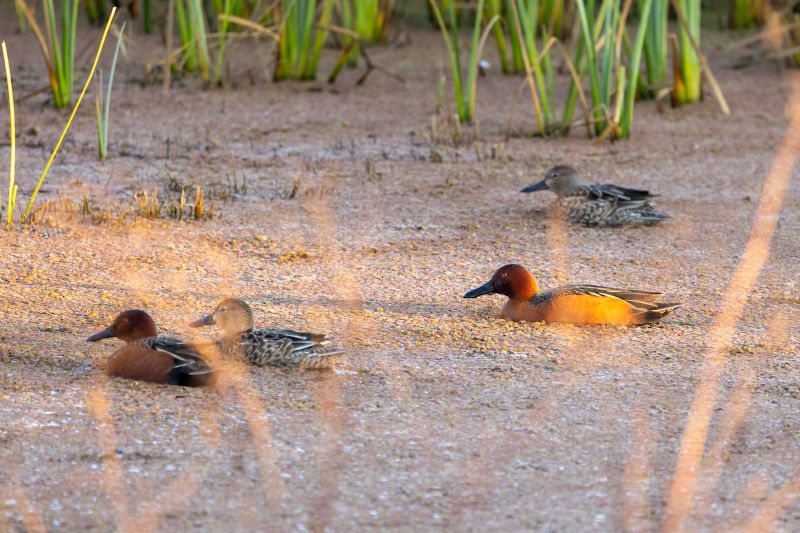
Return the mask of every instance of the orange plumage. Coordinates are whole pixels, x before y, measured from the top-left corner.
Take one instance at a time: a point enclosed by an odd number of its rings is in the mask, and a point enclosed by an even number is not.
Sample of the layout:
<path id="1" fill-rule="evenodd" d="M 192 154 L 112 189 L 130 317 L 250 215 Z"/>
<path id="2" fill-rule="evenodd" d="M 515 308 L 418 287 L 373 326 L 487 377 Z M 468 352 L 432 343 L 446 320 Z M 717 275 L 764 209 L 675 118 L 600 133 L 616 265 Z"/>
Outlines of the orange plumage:
<path id="1" fill-rule="evenodd" d="M 661 293 L 651 291 L 631 290 L 589 285 L 569 285 L 546 291 L 539 291 L 535 279 L 523 266 L 511 264 L 500 268 L 489 282 L 465 294 L 464 298 L 473 298 L 487 294 L 502 294 L 510 298 L 502 310 L 502 317 L 517 321 L 554 322 L 587 325 L 607 324 L 634 325 L 655 322 L 683 304 L 656 302 Z"/>
<path id="2" fill-rule="evenodd" d="M 118 315 L 110 327 L 91 336 L 87 340 L 92 342 L 113 337 L 118 338 L 128 343 L 116 351 L 108 360 L 105 366 L 106 375 L 142 381 L 173 384 L 193 387 L 211 384 L 216 380 L 216 375 L 197 353 L 196 348 L 172 337 L 157 336 L 157 329 L 153 320 L 146 312 L 139 310 L 128 310 Z"/>
<path id="3" fill-rule="evenodd" d="M 107 375 L 129 379 L 159 383 L 167 383 L 167 377 L 174 367 L 174 363 L 172 357 L 165 353 L 138 346 L 134 344 L 127 344 L 117 350 L 107 361 L 104 369 Z"/>

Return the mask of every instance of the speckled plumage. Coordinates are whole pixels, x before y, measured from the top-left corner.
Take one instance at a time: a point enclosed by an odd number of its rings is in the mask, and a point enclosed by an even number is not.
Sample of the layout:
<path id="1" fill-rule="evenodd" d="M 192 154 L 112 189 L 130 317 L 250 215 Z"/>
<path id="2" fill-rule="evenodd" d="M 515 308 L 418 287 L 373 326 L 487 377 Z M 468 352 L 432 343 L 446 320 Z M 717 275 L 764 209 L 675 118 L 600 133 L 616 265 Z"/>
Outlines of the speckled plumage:
<path id="1" fill-rule="evenodd" d="M 344 352 L 341 348 L 329 346 L 330 340 L 325 335 L 284 329 L 254 329 L 252 311 L 247 303 L 239 299 L 228 298 L 219 303 L 212 314 L 191 324 L 195 327 L 217 324 L 224 332 L 223 336 L 214 343 L 223 357 L 243 360 L 257 366 L 297 367 L 307 369 L 331 368 Z"/>
<path id="2" fill-rule="evenodd" d="M 532 192 L 540 190 L 551 190 L 559 196 L 553 207 L 571 222 L 588 226 L 606 226 L 610 227 L 652 225 L 670 217 L 655 210 L 651 202 L 654 196 L 646 190 L 626 188 L 610 184 L 582 184 L 582 177 L 575 169 L 561 165 L 549 170 L 544 180 L 525 188 L 522 192 Z"/>
<path id="3" fill-rule="evenodd" d="M 258 366 L 297 367 L 310 369 L 329 368 L 335 364 L 343 353 L 342 349 L 328 346 L 329 341 L 323 335 L 277 329 L 252 329 L 233 336 L 226 336 L 215 342 L 223 356 L 230 358 L 241 358 L 251 364 Z"/>

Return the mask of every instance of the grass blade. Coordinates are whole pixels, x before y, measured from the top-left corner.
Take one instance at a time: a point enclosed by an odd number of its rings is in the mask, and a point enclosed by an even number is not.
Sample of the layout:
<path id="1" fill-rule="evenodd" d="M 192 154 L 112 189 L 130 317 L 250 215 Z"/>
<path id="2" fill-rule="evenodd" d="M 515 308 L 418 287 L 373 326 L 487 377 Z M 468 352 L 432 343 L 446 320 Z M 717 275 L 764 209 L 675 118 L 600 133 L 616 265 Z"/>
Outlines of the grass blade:
<path id="1" fill-rule="evenodd" d="M 10 147 L 9 166 L 9 177 L 8 200 L 6 225 L 11 226 L 13 213 L 15 206 L 18 188 L 15 182 L 16 142 L 15 119 L 15 112 L 11 72 L 6 45 L 5 41 L 2 41 L 2 51 L 6 77 L 9 105 L 10 122 L 9 125 Z"/>
<path id="2" fill-rule="evenodd" d="M 77 101 L 74 106 L 72 111 L 55 147 L 49 158 L 45 167 L 30 198 L 22 217 L 22 223 L 29 221 L 29 216 L 37 195 L 56 156 L 78 110 L 95 72 L 105 41 L 116 11 L 116 7 L 112 7 L 112 10 L 105 28 L 88 77 Z"/>
<path id="3" fill-rule="evenodd" d="M 646 34 L 648 30 L 648 23 L 650 11 L 654 0 L 643 0 L 640 19 L 639 26 L 630 61 L 630 79 L 625 96 L 625 100 L 624 107 L 620 121 L 621 130 L 620 135 L 623 138 L 629 138 L 633 119 L 634 109 L 633 111 L 637 83 Z"/>

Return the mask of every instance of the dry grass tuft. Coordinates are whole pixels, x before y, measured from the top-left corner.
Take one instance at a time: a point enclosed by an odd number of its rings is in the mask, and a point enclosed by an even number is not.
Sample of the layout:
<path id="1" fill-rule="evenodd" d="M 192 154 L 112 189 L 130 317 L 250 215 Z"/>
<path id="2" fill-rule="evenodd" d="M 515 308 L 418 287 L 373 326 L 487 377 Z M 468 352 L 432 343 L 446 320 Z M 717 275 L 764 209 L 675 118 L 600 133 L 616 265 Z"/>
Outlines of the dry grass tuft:
<path id="1" fill-rule="evenodd" d="M 133 198 L 136 214 L 145 218 L 155 219 L 164 217 L 176 220 L 208 220 L 218 217 L 215 202 L 206 205 L 204 191 L 198 184 L 195 188 L 194 201 L 190 204 L 187 197 L 187 187 L 180 188 L 180 195 L 177 199 L 163 203 L 159 200 L 158 189 L 154 187 L 151 194 L 144 190 L 135 194 Z"/>

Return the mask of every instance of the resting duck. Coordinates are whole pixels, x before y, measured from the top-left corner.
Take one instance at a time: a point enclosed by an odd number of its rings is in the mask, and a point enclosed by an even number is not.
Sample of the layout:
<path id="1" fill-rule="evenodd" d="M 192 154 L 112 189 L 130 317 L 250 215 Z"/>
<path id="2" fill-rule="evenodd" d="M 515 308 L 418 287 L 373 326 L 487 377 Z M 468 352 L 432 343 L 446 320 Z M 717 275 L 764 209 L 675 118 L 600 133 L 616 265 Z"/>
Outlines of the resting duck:
<path id="1" fill-rule="evenodd" d="M 301 332 L 285 329 L 254 329 L 253 313 L 249 305 L 241 299 L 229 298 L 219 303 L 212 314 L 191 323 L 190 327 L 201 327 L 215 324 L 222 329 L 223 335 L 215 344 L 223 356 L 230 358 L 242 358 L 251 364 L 258 366 L 298 367 L 306 369 L 331 368 L 344 352 L 341 348 L 328 346 L 329 341 L 324 334 Z"/>
<path id="2" fill-rule="evenodd" d="M 176 338 L 157 334 L 157 328 L 151 316 L 143 310 L 128 310 L 119 314 L 110 326 L 85 340 L 92 342 L 114 337 L 126 342 L 126 345 L 120 348 L 109 358 L 105 367 L 106 374 L 129 379 L 194 387 L 208 385 L 214 380 L 215 376 L 212 369 L 195 351 L 191 346 Z"/>
<path id="3" fill-rule="evenodd" d="M 634 226 L 655 224 L 670 217 L 656 211 L 649 201 L 655 196 L 646 190 L 625 188 L 610 184 L 585 184 L 581 174 L 574 168 L 564 165 L 559 165 L 549 170 L 543 180 L 524 188 L 521 192 L 526 193 L 544 190 L 551 190 L 559 196 L 555 207 L 564 210 L 567 219 L 571 222 L 588 226 Z"/>
<path id="4" fill-rule="evenodd" d="M 534 278 L 522 265 L 508 264 L 497 270 L 489 282 L 464 294 L 464 298 L 474 298 L 488 294 L 502 294 L 509 298 L 502 311 L 502 316 L 515 321 L 554 322 L 582 325 L 604 324 L 635 325 L 656 322 L 683 304 L 657 302 L 660 292 L 620 289 L 591 285 L 568 285 L 541 292 Z"/>

